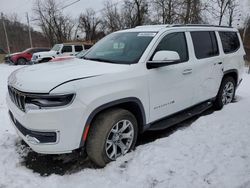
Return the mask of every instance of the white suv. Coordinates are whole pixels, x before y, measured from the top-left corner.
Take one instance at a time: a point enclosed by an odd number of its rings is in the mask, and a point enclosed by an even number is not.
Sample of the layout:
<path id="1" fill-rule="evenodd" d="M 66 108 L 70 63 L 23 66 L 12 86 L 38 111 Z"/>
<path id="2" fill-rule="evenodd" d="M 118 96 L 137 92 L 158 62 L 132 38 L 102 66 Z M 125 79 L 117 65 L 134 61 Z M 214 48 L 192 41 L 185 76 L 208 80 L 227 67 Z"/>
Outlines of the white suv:
<path id="1" fill-rule="evenodd" d="M 39 153 L 50 154 L 68 153 L 79 148 L 85 148 L 90 159 L 100 166 L 112 161 L 125 154 L 134 148 L 138 134 L 148 130 L 161 130 L 186 119 L 205 110 L 213 104 L 218 110 L 233 100 L 237 86 L 241 83 L 244 64 L 243 58 L 245 54 L 239 32 L 234 28 L 197 25 L 157 25 L 153 26 L 142 26 L 113 33 L 103 39 L 87 52 L 83 59 L 75 59 L 66 61 L 59 64 L 51 63 L 26 67 L 12 73 L 8 79 L 9 94 L 7 98 L 11 120 L 21 138 L 35 151 Z"/>
<path id="2" fill-rule="evenodd" d="M 42 52 L 34 53 L 32 57 L 31 61 L 36 64 L 36 63 L 40 63 L 47 62 L 56 57 L 65 56 L 75 56 L 75 55 L 83 50 L 85 50 L 84 45 L 80 44 L 74 44 L 66 43 L 64 44 L 58 44 L 54 45 L 52 49 L 50 51 L 46 52 Z"/>

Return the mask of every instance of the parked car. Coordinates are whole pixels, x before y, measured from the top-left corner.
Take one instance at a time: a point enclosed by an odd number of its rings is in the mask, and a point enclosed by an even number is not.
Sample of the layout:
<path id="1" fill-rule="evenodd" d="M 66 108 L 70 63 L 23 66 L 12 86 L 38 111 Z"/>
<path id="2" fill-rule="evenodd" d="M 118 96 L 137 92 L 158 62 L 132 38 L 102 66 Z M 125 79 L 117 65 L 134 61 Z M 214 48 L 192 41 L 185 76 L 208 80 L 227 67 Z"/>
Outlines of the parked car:
<path id="1" fill-rule="evenodd" d="M 88 46 L 83 45 L 83 44 L 66 43 L 64 44 L 58 44 L 54 45 L 54 47 L 48 52 L 42 52 L 33 54 L 32 61 L 34 64 L 47 62 L 53 59 L 53 58 L 65 56 L 74 56 L 83 50 L 86 50 Z"/>
<path id="2" fill-rule="evenodd" d="M 82 51 L 77 54 L 75 55 L 77 56 L 62 56 L 56 57 L 50 60 L 49 62 L 60 62 L 68 60 L 71 60 L 75 58 L 79 58 L 79 59 L 83 58 L 85 54 L 86 54 L 88 50 L 84 50 Z"/>
<path id="3" fill-rule="evenodd" d="M 127 30 L 120 31 L 110 34 L 96 44 L 84 55 L 83 59 L 73 59 L 67 63 L 51 63 L 38 65 L 21 69 L 12 73 L 8 80 L 9 93 L 7 100 L 10 116 L 19 136 L 35 151 L 39 153 L 50 154 L 68 153 L 83 147 L 91 160 L 101 167 L 132 150 L 135 146 L 137 136 L 147 130 L 161 130 L 200 113 L 214 105 L 218 109 L 233 101 L 236 89 L 241 83 L 244 70 L 244 58 L 245 53 L 238 30 L 230 27 L 220 27 L 205 25 L 156 25 L 154 26 L 142 26 Z"/>
<path id="4" fill-rule="evenodd" d="M 5 63 L 11 63 L 15 65 L 24 65 L 31 60 L 33 53 L 39 52 L 43 52 L 51 50 L 48 48 L 29 48 L 25 50 L 24 51 L 15 53 L 8 55 L 5 56 Z"/>

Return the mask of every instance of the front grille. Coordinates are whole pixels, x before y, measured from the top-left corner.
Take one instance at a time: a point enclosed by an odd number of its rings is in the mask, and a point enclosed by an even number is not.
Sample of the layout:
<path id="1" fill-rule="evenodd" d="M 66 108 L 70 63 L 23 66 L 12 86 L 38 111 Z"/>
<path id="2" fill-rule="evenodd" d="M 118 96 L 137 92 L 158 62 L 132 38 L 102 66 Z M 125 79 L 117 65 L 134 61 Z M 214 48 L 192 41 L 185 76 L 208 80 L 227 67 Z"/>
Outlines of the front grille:
<path id="1" fill-rule="evenodd" d="M 24 94 L 21 92 L 10 86 L 8 86 L 8 90 L 11 101 L 17 106 L 20 110 L 25 111 L 25 101 L 26 97 L 25 94 Z"/>
<path id="2" fill-rule="evenodd" d="M 38 141 L 39 139 L 39 143 L 55 143 L 57 140 L 57 136 L 56 132 L 41 132 L 30 130 L 24 127 L 20 122 L 16 120 L 11 111 L 9 111 L 9 114 L 12 121 L 18 130 L 25 136 L 30 136 L 35 137 Z"/>

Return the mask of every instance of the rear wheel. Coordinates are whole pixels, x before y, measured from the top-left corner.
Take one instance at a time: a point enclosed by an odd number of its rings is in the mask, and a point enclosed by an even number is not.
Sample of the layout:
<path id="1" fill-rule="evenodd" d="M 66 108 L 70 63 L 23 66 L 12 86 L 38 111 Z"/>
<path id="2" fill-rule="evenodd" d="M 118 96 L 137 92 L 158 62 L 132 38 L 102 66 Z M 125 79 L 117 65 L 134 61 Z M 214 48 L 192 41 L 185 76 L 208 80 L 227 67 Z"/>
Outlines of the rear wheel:
<path id="1" fill-rule="evenodd" d="M 101 167 L 103 167 L 108 163 L 115 160 L 119 157 L 124 155 L 134 148 L 137 138 L 138 128 L 136 119 L 134 115 L 130 112 L 126 110 L 122 109 L 113 109 L 104 112 L 98 115 L 91 126 L 86 146 L 87 153 L 90 159 L 96 164 Z"/>
<path id="2" fill-rule="evenodd" d="M 214 105 L 216 109 L 222 109 L 224 105 L 225 105 L 232 102 L 234 98 L 235 94 L 236 83 L 234 79 L 235 78 L 229 77 L 225 77 L 222 81 L 218 94 L 215 101 Z"/>

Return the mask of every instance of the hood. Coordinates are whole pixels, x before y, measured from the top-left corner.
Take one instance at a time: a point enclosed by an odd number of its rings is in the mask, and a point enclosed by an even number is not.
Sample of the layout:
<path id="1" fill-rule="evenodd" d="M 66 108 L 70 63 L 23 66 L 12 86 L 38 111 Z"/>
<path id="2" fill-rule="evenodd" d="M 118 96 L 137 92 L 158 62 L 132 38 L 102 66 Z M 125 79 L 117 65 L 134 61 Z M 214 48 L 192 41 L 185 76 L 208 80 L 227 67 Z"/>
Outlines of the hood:
<path id="1" fill-rule="evenodd" d="M 49 51 L 39 52 L 33 54 L 33 56 L 39 56 L 39 55 L 43 57 L 48 56 L 55 56 L 57 52 L 55 51 L 51 51 L 53 50 Z"/>
<path id="2" fill-rule="evenodd" d="M 105 74 L 115 73 L 117 72 L 121 72 L 128 69 L 129 65 L 114 64 L 108 63 L 97 62 L 79 59 L 71 59 L 73 60 L 63 61 L 59 63 L 47 63 L 35 65 L 30 66 L 22 68 L 14 72 L 10 75 L 8 80 L 8 84 L 23 92 L 40 93 L 47 93 L 55 87 L 63 83 L 71 81 L 78 79 L 91 79 L 91 77 L 101 76 Z"/>
<path id="3" fill-rule="evenodd" d="M 21 54 L 23 52 L 15 52 L 17 53 L 13 53 L 8 55 L 9 57 Z"/>

